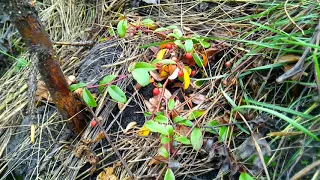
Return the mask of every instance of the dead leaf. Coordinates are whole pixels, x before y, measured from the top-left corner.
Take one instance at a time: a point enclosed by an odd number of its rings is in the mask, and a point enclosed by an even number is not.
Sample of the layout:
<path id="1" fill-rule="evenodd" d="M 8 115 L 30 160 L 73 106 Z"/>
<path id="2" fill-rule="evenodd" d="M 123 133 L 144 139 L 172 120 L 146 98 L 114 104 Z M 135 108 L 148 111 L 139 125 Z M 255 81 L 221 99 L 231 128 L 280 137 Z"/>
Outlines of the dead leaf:
<path id="1" fill-rule="evenodd" d="M 165 77 L 161 77 L 158 71 L 156 70 L 152 71 L 149 72 L 152 77 L 157 81 L 162 81 L 167 78 Z"/>
<path id="2" fill-rule="evenodd" d="M 190 130 L 190 128 L 186 126 L 182 125 L 177 125 L 175 129 L 176 132 L 182 136 L 187 136 L 187 135 Z"/>
<path id="3" fill-rule="evenodd" d="M 277 61 L 275 59 L 274 61 L 278 63 L 282 62 L 283 63 L 291 63 L 299 61 L 300 58 L 301 57 L 293 54 L 287 54 L 285 55 L 280 57 Z"/>
<path id="4" fill-rule="evenodd" d="M 77 97 L 80 99 L 82 99 L 83 89 L 84 88 L 79 88 L 77 89 L 73 92 L 76 96 Z"/>
<path id="5" fill-rule="evenodd" d="M 158 165 L 159 164 L 166 163 L 168 161 L 167 158 L 165 158 L 161 156 L 154 156 L 150 161 L 147 166 Z"/>
<path id="6" fill-rule="evenodd" d="M 98 175 L 96 179 L 99 180 L 117 180 L 117 177 L 113 174 L 114 172 L 114 168 L 112 167 L 107 167 L 109 168 L 105 168 L 104 171 L 103 171 Z"/>
<path id="7" fill-rule="evenodd" d="M 195 94 L 197 95 L 193 94 L 190 94 L 190 97 L 193 103 L 197 104 L 197 105 L 202 103 L 205 102 L 206 98 L 207 97 L 201 94 Z"/>
<path id="8" fill-rule="evenodd" d="M 36 99 L 41 100 L 49 100 L 47 101 L 52 102 L 52 97 L 51 99 L 50 94 L 43 81 L 38 81 L 37 85 L 36 96 L 35 94 L 36 98 Z"/>
<path id="9" fill-rule="evenodd" d="M 123 132 L 125 134 L 131 129 L 138 124 L 134 121 L 132 122 L 131 122 L 128 124 Z"/>
<path id="10" fill-rule="evenodd" d="M 208 57 L 207 58 L 211 59 L 210 58 L 218 52 L 219 52 L 219 49 L 215 47 L 211 47 L 211 48 L 205 50 L 203 54 L 204 54 Z"/>
<path id="11" fill-rule="evenodd" d="M 244 159 L 252 155 L 252 154 L 256 154 L 256 150 L 253 139 L 252 137 L 250 137 L 244 141 L 237 149 L 236 151 L 236 155 L 240 157 L 242 159 Z M 259 145 L 264 156 L 265 154 L 270 155 L 271 155 L 271 149 L 268 143 L 265 139 L 262 139 L 262 137 L 260 134 L 256 133 L 254 133 L 253 136 L 258 145 Z"/>
<path id="12" fill-rule="evenodd" d="M 76 82 L 76 77 L 73 75 L 71 75 L 66 78 L 68 85 L 72 85 L 71 84 Z"/>
<path id="13" fill-rule="evenodd" d="M 98 142 L 105 138 L 104 132 L 100 131 L 102 132 L 99 132 L 94 141 L 94 142 Z"/>

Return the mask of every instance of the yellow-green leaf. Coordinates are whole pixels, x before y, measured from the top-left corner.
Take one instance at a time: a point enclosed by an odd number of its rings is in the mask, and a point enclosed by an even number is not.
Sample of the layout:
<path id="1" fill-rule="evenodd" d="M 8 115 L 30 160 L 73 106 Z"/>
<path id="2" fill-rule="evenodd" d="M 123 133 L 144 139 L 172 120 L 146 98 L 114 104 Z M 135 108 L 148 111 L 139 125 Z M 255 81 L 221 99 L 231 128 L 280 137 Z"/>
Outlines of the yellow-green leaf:
<path id="1" fill-rule="evenodd" d="M 117 26 L 117 31 L 119 35 L 121 38 L 125 37 L 126 33 L 127 25 L 127 20 L 125 19 L 121 20 L 120 20 Z"/>
<path id="2" fill-rule="evenodd" d="M 188 118 L 186 119 L 191 120 L 201 117 L 205 112 L 204 110 L 194 110 L 196 111 L 191 112 L 188 117 Z"/>
<path id="3" fill-rule="evenodd" d="M 166 171 L 165 175 L 164 180 L 175 180 L 175 178 L 174 174 L 170 168 L 169 167 Z"/>

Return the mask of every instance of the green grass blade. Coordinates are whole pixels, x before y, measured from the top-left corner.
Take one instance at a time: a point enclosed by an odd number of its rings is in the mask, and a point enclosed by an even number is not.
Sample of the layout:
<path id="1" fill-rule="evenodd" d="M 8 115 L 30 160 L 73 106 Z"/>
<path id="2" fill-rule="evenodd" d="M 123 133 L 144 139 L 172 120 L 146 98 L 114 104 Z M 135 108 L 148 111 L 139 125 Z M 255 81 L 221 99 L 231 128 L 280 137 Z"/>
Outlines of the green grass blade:
<path id="1" fill-rule="evenodd" d="M 314 118 L 314 116 L 313 116 L 299 112 L 291 109 L 278 106 L 270 104 L 260 102 L 252 100 L 247 99 L 242 101 L 247 102 L 257 105 L 269 108 L 281 111 L 291 114 L 299 116 L 304 118 L 311 119 L 309 118 Z"/>
<path id="2" fill-rule="evenodd" d="M 296 122 L 292 119 L 276 111 L 269 109 L 261 107 L 249 105 L 242 105 L 244 106 L 239 106 L 233 109 L 233 111 L 235 111 L 245 109 L 254 109 L 266 112 L 278 117 L 286 121 L 297 129 L 298 129 L 310 137 L 318 141 L 320 141 L 320 140 L 316 135 L 312 133 L 304 127 L 298 123 Z"/>

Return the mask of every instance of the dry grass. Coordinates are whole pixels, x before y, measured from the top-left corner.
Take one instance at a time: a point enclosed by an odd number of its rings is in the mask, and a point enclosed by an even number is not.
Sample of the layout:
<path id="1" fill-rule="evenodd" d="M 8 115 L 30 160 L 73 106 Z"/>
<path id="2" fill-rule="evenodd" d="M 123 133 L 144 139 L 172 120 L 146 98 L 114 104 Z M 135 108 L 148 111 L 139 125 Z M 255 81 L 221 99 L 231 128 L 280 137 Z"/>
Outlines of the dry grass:
<path id="1" fill-rule="evenodd" d="M 286 37 L 282 34 L 251 23 L 251 21 L 264 25 L 276 25 L 276 29 L 296 37 L 311 38 L 314 30 L 318 23 L 319 4 L 315 1 L 301 4 L 288 4 L 284 9 L 284 3 L 277 2 L 261 5 L 243 2 L 229 3 L 221 0 L 205 10 L 196 11 L 200 6 L 199 2 L 194 1 L 170 2 L 155 6 L 146 6 L 137 8 L 143 15 L 158 22 L 161 26 L 174 25 L 181 27 L 184 34 L 198 34 L 202 36 L 215 37 L 209 41 L 223 47 L 215 59 L 210 62 L 206 71 L 209 80 L 197 93 L 205 95 L 210 100 L 196 107 L 206 110 L 204 116 L 197 120 L 199 127 L 204 127 L 212 120 L 221 117 L 228 116 L 226 124 L 228 135 L 224 142 L 216 142 L 216 149 L 222 149 L 228 153 L 217 154 L 210 162 L 207 149 L 196 152 L 189 146 L 182 146 L 175 159 L 180 163 L 180 167 L 175 173 L 176 177 L 191 179 L 208 172 L 213 172 L 213 177 L 217 178 L 229 172 L 238 171 L 239 167 L 252 174 L 252 160 L 248 157 L 242 160 L 239 156 L 244 150 L 239 147 L 245 140 L 251 137 L 232 123 L 229 112 L 236 106 L 242 105 L 242 100 L 249 99 L 276 106 L 281 106 L 312 115 L 313 119 L 305 119 L 295 116 L 289 116 L 319 136 L 319 113 L 316 109 L 318 106 L 309 95 L 316 96 L 318 91 L 314 86 L 313 72 L 312 68 L 307 69 L 308 75 L 292 83 L 277 84 L 274 80 L 282 74 L 281 66 L 273 61 L 286 54 L 294 53 L 298 55 L 302 54 L 304 47 L 291 44 L 281 40 Z M 82 169 L 84 159 L 77 158 L 69 146 L 78 147 L 83 144 L 77 138 L 72 142 L 65 142 L 63 134 L 67 132 L 64 127 L 65 123 L 55 111 L 43 111 L 50 116 L 36 117 L 33 123 L 37 124 L 36 143 L 31 146 L 29 138 L 25 136 L 20 144 L 16 146 L 15 151 L 7 153 L 5 148 L 13 137 L 17 128 L 22 128 L 21 122 L 25 117 L 25 110 L 28 105 L 28 85 L 29 68 L 25 68 L 16 74 L 12 67 L 0 80 L 0 158 L 0 174 L 9 175 L 19 163 L 31 162 L 24 153 L 28 149 L 32 148 L 32 152 L 37 158 L 36 168 L 32 170 L 32 175 L 49 179 L 82 179 L 90 177 L 90 169 Z M 90 41 L 98 42 L 107 32 L 99 31 L 108 27 L 115 27 L 124 1 L 109 1 L 103 0 L 97 5 L 82 2 L 45 0 L 39 7 L 40 16 L 45 24 L 48 32 L 53 41 L 67 42 Z M 265 155 L 264 138 L 271 148 L 271 160 L 264 163 L 255 174 L 256 178 L 268 178 L 279 179 L 289 173 L 290 177 L 303 168 L 295 165 L 305 158 L 305 152 L 313 152 L 320 144 L 301 133 L 299 135 L 276 137 L 265 137 L 253 138 L 253 146 L 260 158 Z M 147 137 L 138 137 L 136 130 L 124 135 L 120 126 L 119 131 L 109 135 L 133 174 L 139 179 L 162 177 L 165 167 L 158 165 L 147 166 L 161 145 L 157 133 Z M 139 46 L 160 41 L 154 34 L 145 35 L 112 41 L 114 46 L 121 46 L 123 50 L 119 60 L 120 64 L 107 67 L 112 72 L 119 74 L 127 74 L 128 65 L 133 61 L 148 61 L 144 57 L 148 50 L 140 49 Z M 256 134 L 281 131 L 285 129 L 295 132 L 296 131 L 278 117 L 258 111 L 241 114 L 237 119 L 241 126 L 254 136 Z M 99 159 L 97 171 L 110 166 L 115 166 L 115 175 L 121 179 L 128 178 L 128 174 L 120 164 L 109 144 L 98 142 L 87 145 Z M 61 61 L 64 72 L 68 75 L 76 75 L 78 65 L 89 50 L 83 47 L 65 46 L 56 46 L 56 52 Z M 114 123 L 121 124 L 121 111 L 114 114 L 110 111 L 117 105 L 106 94 L 102 94 L 97 98 L 98 106 L 94 113 L 103 118 L 102 125 L 107 132 Z M 133 92 L 127 103 L 134 102 L 141 107 L 141 111 L 147 111 L 143 97 L 137 92 Z M 91 140 L 96 138 L 100 131 L 99 127 L 93 128 L 88 127 L 80 138 L 84 140 Z M 294 94 L 296 86 L 300 82 L 310 83 L 304 86 L 296 98 Z M 48 142 L 41 142 L 44 130 L 54 134 Z M 123 89 L 132 83 L 132 78 L 116 83 Z M 207 133 L 205 134 L 206 144 L 219 136 Z M 99 32 L 90 34 L 84 30 L 90 27 L 98 27 Z M 134 21 L 138 20 L 140 16 L 129 14 L 128 19 Z M 234 66 L 228 69 L 223 65 L 230 60 Z M 222 88 L 222 78 L 232 82 Z M 252 123 L 263 113 L 263 120 L 257 123 Z M 263 70 L 246 70 L 270 65 Z M 29 132 L 31 124 L 27 124 L 24 130 Z M 316 158 L 309 158 L 308 164 L 315 162 Z M 287 16 L 288 12 L 291 19 L 296 20 L 294 25 Z M 24 56 L 29 61 L 33 61 L 29 55 Z M 311 176 L 316 176 L 318 172 L 312 172 Z M 107 52 L 107 46 L 100 51 Z M 304 29 L 305 37 L 299 30 Z M 310 58 L 306 64 L 311 64 Z"/>

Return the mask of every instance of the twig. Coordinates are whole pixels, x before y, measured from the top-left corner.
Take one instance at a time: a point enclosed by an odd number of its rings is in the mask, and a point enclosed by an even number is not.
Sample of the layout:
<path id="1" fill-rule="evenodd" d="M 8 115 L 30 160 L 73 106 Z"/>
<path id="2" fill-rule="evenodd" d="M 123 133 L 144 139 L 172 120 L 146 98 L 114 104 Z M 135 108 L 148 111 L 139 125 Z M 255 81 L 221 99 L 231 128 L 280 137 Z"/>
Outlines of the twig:
<path id="1" fill-rule="evenodd" d="M 296 180 L 301 178 L 308 172 L 314 168 L 320 165 L 320 160 L 318 160 L 314 162 L 301 170 L 290 179 L 292 180 Z"/>
<path id="2" fill-rule="evenodd" d="M 286 0 L 284 6 L 284 8 L 285 12 L 289 19 L 292 23 L 293 24 L 302 32 L 302 35 L 305 35 L 304 31 L 302 31 L 304 30 L 300 28 L 294 21 L 289 14 L 287 10 L 287 6 L 288 0 Z"/>
<path id="3" fill-rule="evenodd" d="M 77 46 L 93 46 L 94 44 L 94 42 L 92 41 L 85 41 L 83 42 L 53 42 L 54 45 L 62 45 Z"/>

